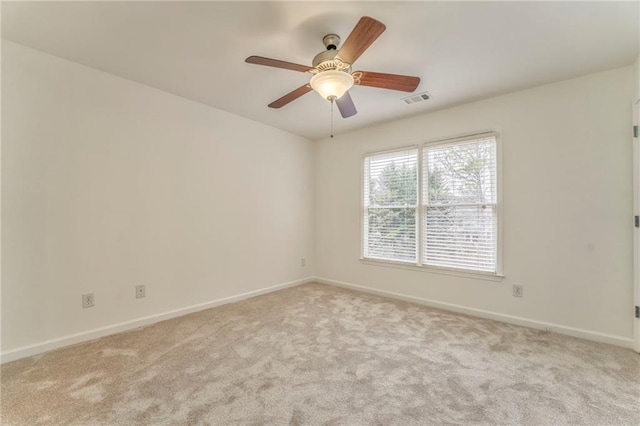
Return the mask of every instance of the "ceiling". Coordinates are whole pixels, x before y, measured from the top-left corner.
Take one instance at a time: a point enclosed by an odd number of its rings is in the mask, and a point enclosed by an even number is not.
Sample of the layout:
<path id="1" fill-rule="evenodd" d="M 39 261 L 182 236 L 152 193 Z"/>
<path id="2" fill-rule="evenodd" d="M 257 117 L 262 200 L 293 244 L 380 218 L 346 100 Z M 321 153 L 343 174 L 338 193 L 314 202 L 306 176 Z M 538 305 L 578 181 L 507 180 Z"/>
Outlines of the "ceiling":
<path id="1" fill-rule="evenodd" d="M 432 100 L 409 105 L 401 100 L 408 93 L 357 86 L 350 91 L 359 114 L 344 120 L 335 110 L 334 133 L 338 134 L 376 123 L 633 63 L 638 53 L 638 2 L 212 2 L 6 2 L 2 2 L 2 34 L 3 38 L 315 140 L 328 137 L 330 126 L 330 104 L 315 93 L 310 93 L 280 109 L 267 108 L 267 104 L 307 82 L 310 74 L 249 64 L 243 60 L 252 54 L 307 65 L 323 49 L 322 36 L 333 32 L 345 39 L 362 15 L 370 16 L 384 23 L 387 29 L 356 62 L 353 69 L 419 76 L 422 80 L 416 92 L 428 91 Z"/>

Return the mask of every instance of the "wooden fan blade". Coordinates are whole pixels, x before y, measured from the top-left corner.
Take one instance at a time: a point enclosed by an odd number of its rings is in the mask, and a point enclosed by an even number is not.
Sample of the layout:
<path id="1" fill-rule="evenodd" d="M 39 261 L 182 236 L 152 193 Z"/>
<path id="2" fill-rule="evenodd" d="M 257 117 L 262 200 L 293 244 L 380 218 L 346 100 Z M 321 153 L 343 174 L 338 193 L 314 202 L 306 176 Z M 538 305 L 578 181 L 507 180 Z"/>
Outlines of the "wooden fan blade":
<path id="1" fill-rule="evenodd" d="M 380 73 L 365 71 L 357 71 L 352 73 L 354 80 L 354 84 L 360 85 L 408 92 L 412 92 L 416 89 L 420 82 L 420 78 L 411 76 Z"/>
<path id="2" fill-rule="evenodd" d="M 251 56 L 246 58 L 245 62 L 255 64 L 273 67 L 285 69 L 302 72 L 308 72 L 313 68 L 311 67 L 297 64 L 264 57 L 256 56 Z"/>
<path id="3" fill-rule="evenodd" d="M 268 105 L 271 108 L 280 108 L 295 100 L 301 96 L 307 93 L 313 89 L 311 87 L 308 83 L 292 91 L 275 101 Z"/>
<path id="4" fill-rule="evenodd" d="M 386 26 L 380 22 L 370 17 L 364 16 L 358 22 L 340 49 L 336 56 L 345 63 L 353 64 L 362 54 L 385 30 Z"/>
<path id="5" fill-rule="evenodd" d="M 349 92 L 346 92 L 344 95 L 336 100 L 336 104 L 343 118 L 347 118 L 357 114 L 357 111 Z"/>

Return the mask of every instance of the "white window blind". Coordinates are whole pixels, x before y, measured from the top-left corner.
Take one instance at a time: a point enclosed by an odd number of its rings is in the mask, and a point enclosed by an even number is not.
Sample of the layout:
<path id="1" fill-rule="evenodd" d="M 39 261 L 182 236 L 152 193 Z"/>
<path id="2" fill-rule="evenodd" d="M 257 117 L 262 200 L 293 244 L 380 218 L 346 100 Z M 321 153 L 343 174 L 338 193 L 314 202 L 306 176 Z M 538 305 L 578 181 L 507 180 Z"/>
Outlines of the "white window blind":
<path id="1" fill-rule="evenodd" d="M 422 152 L 423 181 L 422 190 L 422 263 L 426 265 L 489 272 L 497 272 L 497 199 L 496 140 L 494 136 L 486 136 L 439 145 L 426 145 Z"/>
<path id="2" fill-rule="evenodd" d="M 363 215 L 364 233 L 363 250 L 364 257 L 378 259 L 410 262 L 417 263 L 417 229 L 418 185 L 417 169 L 418 153 L 417 149 L 405 150 L 371 155 L 364 157 L 364 210 Z"/>

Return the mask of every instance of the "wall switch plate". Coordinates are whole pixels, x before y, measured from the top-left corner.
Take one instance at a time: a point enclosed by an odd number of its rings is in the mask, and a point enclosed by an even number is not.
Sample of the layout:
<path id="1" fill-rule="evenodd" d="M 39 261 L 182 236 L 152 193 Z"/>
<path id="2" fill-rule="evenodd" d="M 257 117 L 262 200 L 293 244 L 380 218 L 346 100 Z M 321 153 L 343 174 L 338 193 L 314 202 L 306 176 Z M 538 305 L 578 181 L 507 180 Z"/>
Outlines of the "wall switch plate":
<path id="1" fill-rule="evenodd" d="M 516 297 L 523 297 L 523 285 L 513 285 L 513 296 Z"/>
<path id="2" fill-rule="evenodd" d="M 300 265 L 303 267 L 307 266 L 306 265 L 306 258 L 301 258 L 300 261 Z"/>
<path id="3" fill-rule="evenodd" d="M 82 308 L 87 308 L 94 307 L 95 300 L 94 299 L 94 295 L 93 293 L 89 293 L 87 294 L 83 294 L 82 297 Z"/>
<path id="4" fill-rule="evenodd" d="M 136 285 L 135 290 L 136 294 L 136 298 L 144 298 L 146 295 L 146 290 L 145 285 Z"/>

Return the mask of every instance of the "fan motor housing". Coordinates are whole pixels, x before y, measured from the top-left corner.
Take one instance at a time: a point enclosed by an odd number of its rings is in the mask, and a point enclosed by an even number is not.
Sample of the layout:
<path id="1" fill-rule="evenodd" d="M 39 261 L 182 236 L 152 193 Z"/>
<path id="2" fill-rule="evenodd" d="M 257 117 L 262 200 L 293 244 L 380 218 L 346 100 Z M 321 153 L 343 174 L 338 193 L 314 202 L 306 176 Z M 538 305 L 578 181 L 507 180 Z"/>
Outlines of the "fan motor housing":
<path id="1" fill-rule="evenodd" d="M 318 67 L 318 65 L 324 62 L 326 62 L 333 61 L 338 51 L 334 50 L 326 50 L 321 52 L 315 56 L 312 62 L 312 66 L 314 67 Z"/>
<path id="2" fill-rule="evenodd" d="M 319 72 L 330 70 L 336 70 L 350 73 L 351 69 L 351 65 L 342 61 L 338 58 L 336 58 L 337 52 L 338 54 L 337 47 L 340 42 L 340 37 L 335 34 L 328 34 L 323 37 L 323 43 L 327 50 L 321 52 L 315 56 L 312 62 L 312 66 Z"/>
<path id="3" fill-rule="evenodd" d="M 345 62 L 343 62 L 338 58 L 336 58 L 337 52 L 336 50 L 328 50 L 321 52 L 315 56 L 312 62 L 312 66 L 320 72 L 328 70 L 337 70 L 346 72 L 350 72 L 351 65 Z"/>

